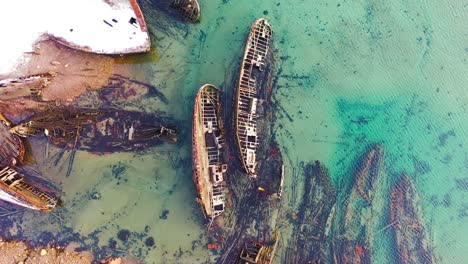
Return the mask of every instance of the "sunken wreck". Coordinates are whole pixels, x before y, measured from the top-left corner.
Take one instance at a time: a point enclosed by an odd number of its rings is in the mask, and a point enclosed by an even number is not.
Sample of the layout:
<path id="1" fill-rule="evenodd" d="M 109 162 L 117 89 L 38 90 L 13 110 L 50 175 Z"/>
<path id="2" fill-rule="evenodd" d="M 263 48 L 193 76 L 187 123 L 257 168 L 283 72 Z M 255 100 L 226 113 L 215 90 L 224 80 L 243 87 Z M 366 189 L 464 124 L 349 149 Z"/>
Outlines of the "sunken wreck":
<path id="1" fill-rule="evenodd" d="M 37 135 L 44 134 L 56 147 L 66 147 L 72 145 L 74 149 L 79 149 L 94 152 L 128 151 L 145 149 L 150 146 L 160 144 L 162 140 L 173 142 L 177 141 L 177 129 L 175 125 L 169 124 L 164 124 L 165 119 L 143 113 L 120 110 L 100 109 L 93 110 L 87 109 L 80 109 L 60 108 L 58 109 L 52 109 L 36 114 L 29 119 L 11 128 L 11 131 L 18 135 L 25 137 L 32 135 Z"/>
<path id="2" fill-rule="evenodd" d="M 385 153 L 383 147 L 378 144 L 374 144 L 370 149 L 361 159 L 354 175 L 354 182 L 349 195 L 344 201 L 343 216 L 341 220 L 340 233 L 334 242 L 334 259 L 339 263 L 371 263 L 371 257 L 372 227 L 371 218 L 361 217 L 362 212 L 371 210 L 375 194 L 375 189 L 383 171 Z"/>
<path id="3" fill-rule="evenodd" d="M 257 178 L 257 149 L 259 145 L 259 134 L 257 121 L 259 109 L 264 98 L 265 87 L 269 77 L 269 69 L 272 58 L 272 27 L 265 18 L 260 18 L 253 23 L 246 45 L 241 65 L 237 89 L 235 99 L 234 121 L 236 138 L 241 161 L 245 171 L 251 178 Z"/>
<path id="4" fill-rule="evenodd" d="M 399 263 L 425 263 L 423 264 L 435 263 L 434 256 L 429 247 L 426 236 L 426 232 L 423 224 L 420 210 L 417 206 L 418 200 L 413 183 L 408 175 L 403 174 L 401 180 L 395 185 L 391 191 L 390 210 L 390 220 L 389 227 L 391 227 L 396 252 L 397 252 L 395 261 Z"/>
<path id="5" fill-rule="evenodd" d="M 225 209 L 225 174 L 227 170 L 227 165 L 224 160 L 225 141 L 224 136 L 224 130 L 222 120 L 219 90 L 211 84 L 206 84 L 198 90 L 195 102 L 193 116 L 192 146 L 193 158 L 193 180 L 197 189 L 198 194 L 197 201 L 201 206 L 206 217 L 212 220 L 223 213 Z"/>

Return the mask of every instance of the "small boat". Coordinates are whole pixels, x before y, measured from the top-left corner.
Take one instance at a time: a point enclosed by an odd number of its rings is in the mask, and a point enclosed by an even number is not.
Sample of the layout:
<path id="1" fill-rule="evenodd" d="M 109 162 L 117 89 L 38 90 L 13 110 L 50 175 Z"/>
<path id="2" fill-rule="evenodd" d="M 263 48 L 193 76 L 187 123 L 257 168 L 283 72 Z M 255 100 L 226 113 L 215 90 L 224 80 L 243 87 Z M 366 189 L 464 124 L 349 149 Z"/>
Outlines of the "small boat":
<path id="1" fill-rule="evenodd" d="M 227 170 L 227 164 L 224 163 L 224 157 L 223 152 L 225 148 L 224 135 L 224 130 L 221 118 L 221 107 L 219 99 L 219 90 L 212 85 L 206 84 L 200 88 L 197 94 L 194 107 L 193 120 L 192 142 L 193 174 L 193 180 L 197 189 L 198 195 L 197 200 L 200 204 L 206 217 L 212 220 L 223 213 L 225 209 L 225 174 Z"/>
<path id="2" fill-rule="evenodd" d="M 160 144 L 162 139 L 172 142 L 176 142 L 177 138 L 177 128 L 173 125 L 160 124 L 166 119 L 143 113 L 120 110 L 100 109 L 96 110 L 82 109 L 58 108 L 40 113 L 12 128 L 11 131 L 23 137 L 34 135 L 44 134 L 55 145 L 59 147 L 64 147 L 72 145 L 75 149 L 79 149 L 94 152 L 130 151 L 144 149 L 150 146 Z"/>
<path id="3" fill-rule="evenodd" d="M 172 7 L 178 10 L 183 17 L 185 19 L 193 23 L 198 22 L 200 18 L 201 14 L 200 6 L 198 0 L 172 0 L 171 7 Z"/>
<path id="4" fill-rule="evenodd" d="M 59 200 L 55 197 L 52 196 L 40 188 L 34 186 L 26 181 L 23 174 L 22 174 L 12 167 L 6 166 L 0 166 L 0 199 L 31 209 L 45 211 L 51 211 L 59 204 Z"/>
<path id="5" fill-rule="evenodd" d="M 272 30 L 271 26 L 266 19 L 260 18 L 253 23 L 247 42 L 242 62 L 236 95 L 235 110 L 235 128 L 237 141 L 241 160 L 246 173 L 252 178 L 257 178 L 257 149 L 259 142 L 257 127 L 257 105 L 259 102 L 259 91 L 263 89 L 262 84 L 264 77 L 264 70 L 270 62 L 271 55 Z"/>

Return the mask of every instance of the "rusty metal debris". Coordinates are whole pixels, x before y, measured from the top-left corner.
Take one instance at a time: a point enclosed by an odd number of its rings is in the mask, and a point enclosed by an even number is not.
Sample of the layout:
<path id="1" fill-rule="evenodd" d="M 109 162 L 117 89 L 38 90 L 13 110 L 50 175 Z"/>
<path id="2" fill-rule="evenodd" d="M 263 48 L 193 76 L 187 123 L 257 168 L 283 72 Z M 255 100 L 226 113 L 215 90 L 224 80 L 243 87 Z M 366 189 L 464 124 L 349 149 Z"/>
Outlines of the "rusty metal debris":
<path id="1" fill-rule="evenodd" d="M 73 144 L 74 148 L 95 152 L 126 151 L 143 149 L 152 145 L 156 145 L 162 140 L 173 142 L 177 142 L 177 127 L 173 124 L 166 124 L 164 118 L 156 117 L 142 113 L 121 110 L 99 109 L 85 109 L 55 108 L 35 115 L 18 125 L 11 128 L 12 132 L 23 137 L 34 135 L 45 135 L 55 145 L 59 147 L 65 147 Z"/>

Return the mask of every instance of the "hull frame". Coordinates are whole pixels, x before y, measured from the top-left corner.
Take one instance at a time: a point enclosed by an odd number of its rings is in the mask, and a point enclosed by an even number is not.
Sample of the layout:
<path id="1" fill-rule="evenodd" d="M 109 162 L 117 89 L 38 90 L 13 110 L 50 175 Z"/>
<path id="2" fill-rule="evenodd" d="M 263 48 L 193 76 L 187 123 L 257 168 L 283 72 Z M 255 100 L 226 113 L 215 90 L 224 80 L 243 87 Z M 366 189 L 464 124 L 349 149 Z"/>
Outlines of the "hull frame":
<path id="1" fill-rule="evenodd" d="M 198 194 L 197 201 L 201 206 L 205 216 L 211 220 L 220 215 L 224 212 L 226 206 L 225 199 L 226 188 L 225 183 L 225 174 L 227 170 L 227 164 L 224 163 L 224 157 L 223 152 L 225 148 L 224 137 L 224 131 L 221 113 L 221 105 L 219 101 L 219 90 L 214 86 L 210 84 L 205 84 L 199 90 L 195 100 L 193 116 L 192 145 L 192 157 L 193 179 Z"/>
<path id="2" fill-rule="evenodd" d="M 243 56 L 238 84 L 236 89 L 235 106 L 235 121 L 234 125 L 235 129 L 237 145 L 241 161 L 245 172 L 252 178 L 257 178 L 257 148 L 259 144 L 259 140 L 257 128 L 257 117 L 258 119 L 257 107 L 260 100 L 259 93 L 262 89 L 261 84 L 261 78 L 262 73 L 270 62 L 271 53 L 272 31 L 271 26 L 265 18 L 259 18 L 252 25 Z"/>

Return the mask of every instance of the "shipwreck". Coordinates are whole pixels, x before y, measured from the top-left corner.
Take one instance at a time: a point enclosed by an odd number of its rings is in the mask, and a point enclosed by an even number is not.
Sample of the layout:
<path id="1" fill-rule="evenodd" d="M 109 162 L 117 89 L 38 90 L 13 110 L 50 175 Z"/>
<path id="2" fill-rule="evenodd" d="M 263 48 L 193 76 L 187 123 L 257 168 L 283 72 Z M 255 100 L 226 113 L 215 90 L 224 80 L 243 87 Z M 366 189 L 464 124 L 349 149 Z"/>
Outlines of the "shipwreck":
<path id="1" fill-rule="evenodd" d="M 198 196 L 197 200 L 200 204 L 206 217 L 212 220 L 223 213 L 225 209 L 225 174 L 227 170 L 227 165 L 224 160 L 224 154 L 225 144 L 223 123 L 222 122 L 220 98 L 218 89 L 212 85 L 206 84 L 200 88 L 197 94 L 194 107 L 193 118 L 192 148 L 193 156 L 193 180 L 198 192 Z"/>
<path id="2" fill-rule="evenodd" d="M 271 26 L 265 18 L 260 18 L 253 23 L 247 42 L 241 65 L 240 74 L 235 99 L 235 116 L 234 121 L 236 137 L 241 161 L 245 170 L 249 177 L 253 178 L 257 178 L 257 148 L 259 144 L 259 131 L 257 131 L 257 121 L 259 109 L 258 108 L 261 103 L 261 91 L 265 89 L 264 84 L 264 80 L 268 77 L 265 70 L 271 62 L 272 54 L 272 50 L 271 46 L 272 40 L 272 30 Z"/>
<path id="3" fill-rule="evenodd" d="M 128 151 L 145 149 L 150 146 L 160 144 L 162 140 L 173 142 L 177 142 L 177 129 L 175 125 L 163 123 L 167 120 L 155 116 L 143 113 L 120 110 L 100 109 L 93 110 L 87 109 L 58 108 L 38 113 L 27 120 L 11 128 L 11 131 L 18 135 L 25 137 L 32 135 L 37 135 L 44 134 L 55 146 L 62 147 L 73 146 L 74 149 L 86 150 L 92 152 Z"/>
<path id="4" fill-rule="evenodd" d="M 434 255 L 427 238 L 427 232 L 423 222 L 421 209 L 418 205 L 418 196 L 411 178 L 407 175 L 403 174 L 400 179 L 391 191 L 391 198 L 389 206 L 390 212 L 390 222 L 388 227 L 391 227 L 393 242 L 394 240 L 394 247 L 397 253 L 394 261 L 401 263 L 436 263 Z"/>

